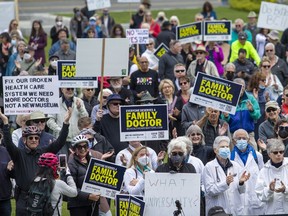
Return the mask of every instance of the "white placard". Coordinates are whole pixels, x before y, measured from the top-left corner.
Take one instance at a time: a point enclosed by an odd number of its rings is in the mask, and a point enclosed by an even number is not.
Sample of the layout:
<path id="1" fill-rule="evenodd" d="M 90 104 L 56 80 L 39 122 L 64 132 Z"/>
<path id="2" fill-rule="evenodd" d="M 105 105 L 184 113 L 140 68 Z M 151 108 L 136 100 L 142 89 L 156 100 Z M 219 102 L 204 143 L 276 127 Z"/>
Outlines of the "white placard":
<path id="1" fill-rule="evenodd" d="M 89 11 L 94 10 L 100 9 L 112 7 L 111 6 L 110 0 L 87 0 L 87 6 Z"/>
<path id="2" fill-rule="evenodd" d="M 283 31 L 287 28 L 288 28 L 288 15 L 287 17 L 288 11 L 288 6 L 282 4 L 270 3 L 262 1 L 258 19 L 257 27 L 260 28 L 265 28 L 278 30 Z"/>
<path id="3" fill-rule="evenodd" d="M 15 18 L 14 1 L 10 2 L 0 2 L 0 33 L 4 31 L 6 29 L 8 29 L 10 21 Z"/>
<path id="4" fill-rule="evenodd" d="M 34 111 L 40 110 L 46 114 L 56 114 L 60 112 L 59 99 L 59 89 L 58 80 L 57 76 L 3 76 L 3 95 L 4 107 L 5 115 L 9 115 L 28 114 Z"/>
<path id="5" fill-rule="evenodd" d="M 77 77 L 90 76 L 94 76 L 101 77 L 102 49 L 102 44 L 104 39 L 77 39 L 76 62 L 76 69 L 77 67 L 76 75 Z M 104 76 L 128 76 L 128 69 L 129 47 L 129 43 L 128 39 L 124 38 L 109 38 L 105 40 L 105 51 L 104 72 Z"/>
<path id="6" fill-rule="evenodd" d="M 148 44 L 149 42 L 149 30 L 147 29 L 126 29 L 126 38 L 128 38 L 130 44 Z"/>
<path id="7" fill-rule="evenodd" d="M 145 203 L 145 216 L 149 216 L 154 215 L 157 211 L 157 216 L 162 216 L 173 215 L 173 213 L 176 209 L 175 201 L 177 200 L 181 203 L 184 213 L 183 215 L 189 216 L 193 216 L 200 215 L 200 174 L 184 173 L 178 173 L 174 174 L 166 173 L 145 173 L 145 195 L 144 199 Z"/>
<path id="8" fill-rule="evenodd" d="M 116 2 L 121 3 L 140 3 L 140 0 L 119 0 Z"/>

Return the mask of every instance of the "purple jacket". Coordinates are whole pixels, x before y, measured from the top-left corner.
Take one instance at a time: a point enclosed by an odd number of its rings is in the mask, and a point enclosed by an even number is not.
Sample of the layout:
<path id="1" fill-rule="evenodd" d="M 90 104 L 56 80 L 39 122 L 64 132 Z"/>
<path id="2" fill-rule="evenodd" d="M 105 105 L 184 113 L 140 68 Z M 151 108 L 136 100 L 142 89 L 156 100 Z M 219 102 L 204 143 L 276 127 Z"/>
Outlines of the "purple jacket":
<path id="1" fill-rule="evenodd" d="M 213 58 L 214 58 L 213 60 L 209 58 L 209 55 L 207 55 L 206 59 L 207 59 L 214 62 L 215 65 L 218 71 L 219 75 L 219 76 L 223 76 L 224 72 L 224 69 L 221 63 L 224 59 L 224 56 L 222 48 L 218 45 L 214 45 L 218 47 L 219 51 L 220 52 L 215 52 L 215 50 L 213 50 Z M 207 52 L 209 52 L 209 49 L 207 45 L 206 48 Z"/>

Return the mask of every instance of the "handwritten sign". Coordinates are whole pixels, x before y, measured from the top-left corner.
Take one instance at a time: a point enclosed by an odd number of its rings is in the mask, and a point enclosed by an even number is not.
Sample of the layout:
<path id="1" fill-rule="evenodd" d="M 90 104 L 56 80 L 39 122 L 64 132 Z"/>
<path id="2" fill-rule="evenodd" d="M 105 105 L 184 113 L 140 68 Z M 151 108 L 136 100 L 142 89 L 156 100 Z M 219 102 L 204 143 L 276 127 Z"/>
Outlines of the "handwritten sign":
<path id="1" fill-rule="evenodd" d="M 126 38 L 128 38 L 130 44 L 148 44 L 149 42 L 149 30 L 147 29 L 126 29 Z"/>

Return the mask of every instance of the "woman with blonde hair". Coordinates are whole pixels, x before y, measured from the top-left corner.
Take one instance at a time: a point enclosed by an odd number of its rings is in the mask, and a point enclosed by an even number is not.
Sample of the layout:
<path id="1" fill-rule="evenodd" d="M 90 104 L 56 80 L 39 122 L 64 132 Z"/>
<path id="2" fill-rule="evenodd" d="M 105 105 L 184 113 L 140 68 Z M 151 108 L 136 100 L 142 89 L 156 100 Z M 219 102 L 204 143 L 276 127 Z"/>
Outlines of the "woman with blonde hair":
<path id="1" fill-rule="evenodd" d="M 145 177 L 145 173 L 150 172 L 154 172 L 151 167 L 151 162 L 149 156 L 149 152 L 147 148 L 145 146 L 141 146 L 134 150 L 130 163 L 124 175 L 124 191 L 127 192 L 132 195 L 144 195 Z"/>
<path id="2" fill-rule="evenodd" d="M 146 11 L 144 15 L 143 22 L 141 23 L 148 23 L 150 25 L 149 34 L 153 36 L 155 38 L 157 37 L 161 30 L 160 25 L 153 19 L 151 11 Z"/>

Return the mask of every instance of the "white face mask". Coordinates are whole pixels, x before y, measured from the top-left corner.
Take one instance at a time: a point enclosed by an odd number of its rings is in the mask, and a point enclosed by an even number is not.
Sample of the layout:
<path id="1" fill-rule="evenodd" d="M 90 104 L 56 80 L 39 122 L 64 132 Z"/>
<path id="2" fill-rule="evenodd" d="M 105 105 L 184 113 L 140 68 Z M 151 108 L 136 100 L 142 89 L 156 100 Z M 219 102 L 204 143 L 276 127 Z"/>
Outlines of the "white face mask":
<path id="1" fill-rule="evenodd" d="M 23 59 L 26 60 L 30 60 L 31 56 L 29 53 L 25 53 L 23 56 Z"/>
<path id="2" fill-rule="evenodd" d="M 150 158 L 147 156 L 143 156 L 139 158 L 138 158 L 137 162 L 138 161 L 140 165 L 145 166 L 150 162 Z"/>
<path id="3" fill-rule="evenodd" d="M 61 26 L 62 24 L 62 22 L 61 21 L 57 21 L 56 24 L 57 26 Z"/>
<path id="4" fill-rule="evenodd" d="M 50 64 L 52 67 L 56 68 L 57 64 L 57 61 L 53 60 L 55 61 L 51 61 Z"/>

